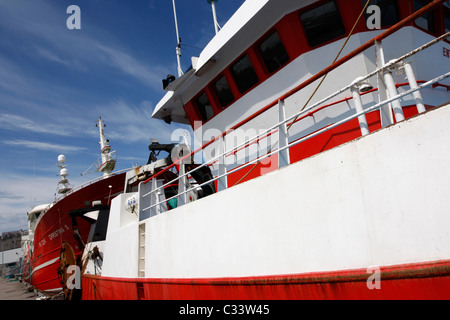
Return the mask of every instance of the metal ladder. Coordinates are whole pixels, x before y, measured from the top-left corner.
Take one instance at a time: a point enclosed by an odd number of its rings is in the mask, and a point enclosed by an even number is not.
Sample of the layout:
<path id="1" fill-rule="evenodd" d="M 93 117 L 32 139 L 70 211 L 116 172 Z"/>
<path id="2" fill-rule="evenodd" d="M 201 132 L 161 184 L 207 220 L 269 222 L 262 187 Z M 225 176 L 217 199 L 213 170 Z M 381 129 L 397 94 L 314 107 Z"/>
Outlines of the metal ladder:
<path id="1" fill-rule="evenodd" d="M 145 227 L 145 223 L 139 225 L 139 231 L 138 229 L 139 235 L 139 246 L 138 251 L 139 249 L 138 256 L 138 276 L 141 277 L 145 277 L 145 242 L 146 238 Z"/>

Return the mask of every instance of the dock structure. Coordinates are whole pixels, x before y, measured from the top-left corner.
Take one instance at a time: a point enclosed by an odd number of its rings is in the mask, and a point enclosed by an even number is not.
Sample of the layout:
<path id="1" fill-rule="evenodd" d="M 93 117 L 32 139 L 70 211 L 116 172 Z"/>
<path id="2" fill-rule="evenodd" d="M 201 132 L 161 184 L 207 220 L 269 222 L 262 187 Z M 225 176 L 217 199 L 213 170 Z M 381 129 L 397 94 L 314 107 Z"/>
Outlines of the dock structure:
<path id="1" fill-rule="evenodd" d="M 6 278 L 0 277 L 0 300 L 36 300 L 37 296 L 35 295 L 34 291 L 29 291 L 27 286 L 22 282 L 15 280 L 11 281 L 11 280 Z"/>

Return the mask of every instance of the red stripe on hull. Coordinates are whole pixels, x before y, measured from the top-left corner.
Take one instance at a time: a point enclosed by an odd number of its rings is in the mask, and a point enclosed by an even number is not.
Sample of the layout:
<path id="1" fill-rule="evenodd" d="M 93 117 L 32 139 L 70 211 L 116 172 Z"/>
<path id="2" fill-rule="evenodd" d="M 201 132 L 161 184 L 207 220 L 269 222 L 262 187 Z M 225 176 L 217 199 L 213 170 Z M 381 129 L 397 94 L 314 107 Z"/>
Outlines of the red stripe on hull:
<path id="1" fill-rule="evenodd" d="M 240 278 L 210 279 L 135 279 L 113 278 L 89 275 L 82 276 L 82 299 L 87 300 L 137 300 L 141 299 L 162 300 L 377 300 L 396 300 L 400 299 L 417 300 L 450 300 L 450 261 L 440 261 L 432 263 L 408 265 L 381 268 L 380 279 L 380 289 L 369 289 L 367 284 L 369 277 L 373 274 L 364 269 L 324 273 L 317 273 L 298 275 Z"/>

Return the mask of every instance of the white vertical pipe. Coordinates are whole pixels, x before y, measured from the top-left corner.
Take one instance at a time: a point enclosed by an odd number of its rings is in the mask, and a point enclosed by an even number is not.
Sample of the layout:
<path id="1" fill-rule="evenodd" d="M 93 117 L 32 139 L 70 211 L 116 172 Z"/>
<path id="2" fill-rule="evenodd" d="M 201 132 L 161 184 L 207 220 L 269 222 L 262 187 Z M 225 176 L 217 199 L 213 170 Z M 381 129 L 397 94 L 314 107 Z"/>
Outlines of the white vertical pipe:
<path id="1" fill-rule="evenodd" d="M 387 88 L 390 97 L 394 97 L 398 94 L 394 79 L 391 71 L 387 69 L 384 73 L 385 84 Z M 401 104 L 399 100 L 396 100 L 392 102 L 392 109 L 393 109 L 396 121 L 399 122 L 405 120 Z"/>
<path id="2" fill-rule="evenodd" d="M 177 15 L 176 11 L 175 0 L 172 0 L 173 4 L 173 8 L 175 24 L 177 40 L 176 54 L 177 58 L 177 67 L 178 75 L 180 78 L 183 74 L 181 67 L 181 63 L 180 59 L 181 55 L 181 41 L 179 36 L 179 32 L 177 20 Z"/>
<path id="3" fill-rule="evenodd" d="M 284 122 L 286 118 L 285 113 L 285 105 L 284 101 L 280 100 L 278 101 L 279 109 L 279 122 L 280 124 L 278 129 L 279 135 L 279 148 L 284 150 L 279 152 L 278 159 L 278 167 L 280 168 L 288 166 L 290 163 L 290 159 L 289 148 L 282 149 L 289 144 L 288 137 L 288 132 L 286 122 Z"/>
<path id="4" fill-rule="evenodd" d="M 351 89 L 353 95 L 353 99 L 355 104 L 356 112 L 359 113 L 363 111 L 363 107 L 362 100 L 360 94 L 359 88 L 355 85 Z M 365 115 L 362 115 L 358 117 L 359 125 L 360 123 L 360 128 L 362 135 L 363 136 L 364 136 L 370 133 L 369 128 L 366 117 Z"/>
<path id="5" fill-rule="evenodd" d="M 419 87 L 418 86 L 411 64 L 407 61 L 404 65 L 404 69 L 411 89 L 415 89 Z M 423 113 L 426 111 L 422 96 L 420 92 L 421 91 L 415 91 L 413 94 L 414 99 L 419 113 Z"/>
<path id="6" fill-rule="evenodd" d="M 213 15 L 213 18 L 215 30 L 216 35 L 219 31 L 218 26 L 219 26 L 217 20 L 215 5 L 215 1 L 213 0 L 211 0 L 212 11 Z"/>
<path id="7" fill-rule="evenodd" d="M 185 168 L 184 161 L 180 161 L 179 164 L 179 176 L 178 195 L 178 207 L 187 204 L 187 192 L 186 194 L 187 177 L 185 174 Z"/>
<path id="8" fill-rule="evenodd" d="M 226 152 L 225 137 L 220 137 L 218 141 L 217 142 L 219 145 L 218 150 L 218 154 L 220 154 L 221 155 L 218 162 L 219 167 L 218 172 L 218 176 L 222 176 L 222 177 L 218 179 L 218 192 L 222 191 L 228 188 L 227 177 L 226 172 L 227 174 L 226 163 Z"/>
<path id="9" fill-rule="evenodd" d="M 392 107 L 390 103 L 380 108 L 380 112 L 381 124 L 383 128 L 392 125 L 394 122 L 392 111 Z M 379 72 L 377 76 L 378 92 L 379 97 L 379 101 L 384 101 L 388 99 L 386 84 L 385 86 L 383 72 Z M 383 47 L 381 41 L 375 41 L 376 56 L 377 58 L 376 60 L 377 68 L 381 68 L 385 66 L 385 59 Z"/>

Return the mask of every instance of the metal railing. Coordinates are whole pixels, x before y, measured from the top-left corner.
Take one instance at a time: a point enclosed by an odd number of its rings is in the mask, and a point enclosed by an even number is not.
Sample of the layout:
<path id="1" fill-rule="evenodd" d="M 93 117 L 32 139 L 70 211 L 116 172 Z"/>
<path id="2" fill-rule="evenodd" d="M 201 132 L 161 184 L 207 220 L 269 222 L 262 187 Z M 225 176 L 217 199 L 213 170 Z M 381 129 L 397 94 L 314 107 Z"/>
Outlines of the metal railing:
<path id="1" fill-rule="evenodd" d="M 187 203 L 187 194 L 211 183 L 217 181 L 218 192 L 227 188 L 227 176 L 277 154 L 279 159 L 278 168 L 284 167 L 290 164 L 289 148 L 333 129 L 358 118 L 362 136 L 369 133 L 368 126 L 365 118 L 365 114 L 378 110 L 387 105 L 391 105 L 397 122 L 405 119 L 400 101 L 404 97 L 412 94 L 419 113 L 425 112 L 425 108 L 419 91 L 426 87 L 432 86 L 449 77 L 450 72 L 444 74 L 429 81 L 416 81 L 410 62 L 402 62 L 406 59 L 434 45 L 450 36 L 449 32 L 399 58 L 385 64 L 383 60 L 381 67 L 363 77 L 358 78 L 352 83 L 305 109 L 287 118 L 285 116 L 284 101 L 288 98 L 340 66 L 371 46 L 376 46 L 378 54 L 382 54 L 382 40 L 389 36 L 402 27 L 442 3 L 442 0 L 436 0 L 414 14 L 389 29 L 322 71 L 239 123 L 221 134 L 162 171 L 140 184 L 140 199 L 149 198 L 153 199 L 141 202 L 140 209 L 141 214 L 149 210 L 150 214 L 142 214 L 147 217 L 167 211 L 166 203 L 173 199 L 178 199 L 178 207 Z M 350 90 L 352 94 L 356 110 L 355 114 L 333 123 L 290 143 L 288 139 L 288 127 L 296 123 L 311 114 L 312 110 L 321 106 L 328 101 Z M 258 134 L 229 150 L 225 150 L 225 136 L 277 105 L 278 105 L 279 122 L 271 127 L 258 133 Z M 225 157 L 239 151 L 277 131 L 279 134 L 278 147 L 274 150 L 270 149 L 266 154 L 248 162 L 227 172 Z M 361 100 L 361 94 L 358 88 L 360 84 L 377 75 L 385 84 L 390 98 L 364 109 Z M 184 162 L 213 143 L 218 143 L 221 151 L 218 155 L 188 172 L 184 172 Z M 217 176 L 206 182 L 187 188 L 189 178 L 194 172 L 219 161 L 219 167 Z M 393 80 L 392 71 L 400 67 L 404 68 L 410 89 L 400 94 L 397 91 L 397 86 Z M 176 166 L 180 168 L 179 176 L 171 181 L 165 183 L 157 179 L 166 172 Z M 163 189 L 178 182 L 178 193 L 170 198 L 165 199 Z"/>

